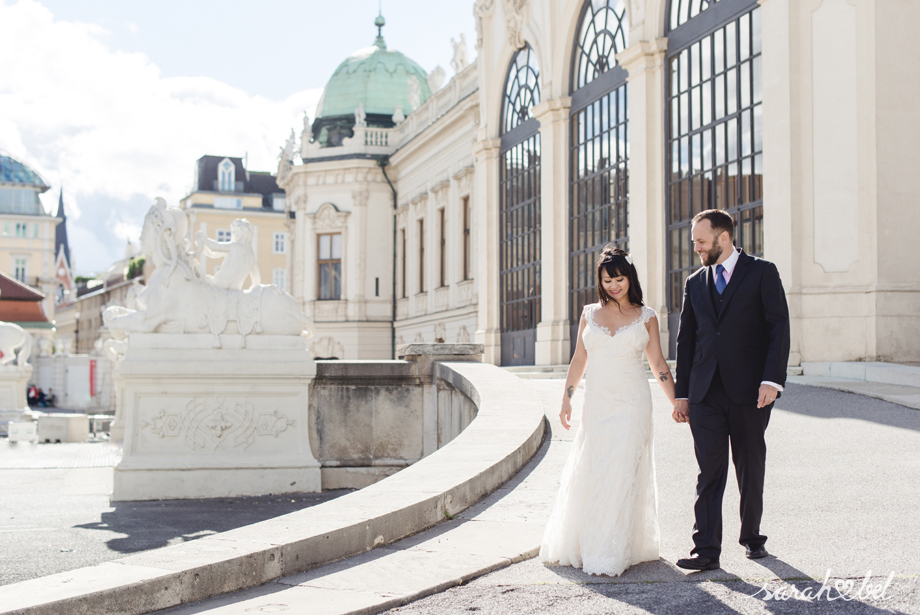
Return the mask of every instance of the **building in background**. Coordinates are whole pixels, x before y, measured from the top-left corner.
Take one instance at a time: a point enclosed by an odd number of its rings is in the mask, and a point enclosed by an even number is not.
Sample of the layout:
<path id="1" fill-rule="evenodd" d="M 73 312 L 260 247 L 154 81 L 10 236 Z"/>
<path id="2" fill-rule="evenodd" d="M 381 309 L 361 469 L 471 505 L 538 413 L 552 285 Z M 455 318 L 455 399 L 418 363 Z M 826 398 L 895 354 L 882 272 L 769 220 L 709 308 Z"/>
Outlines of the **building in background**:
<path id="1" fill-rule="evenodd" d="M 230 241 L 231 223 L 237 218 L 246 218 L 254 227 L 253 248 L 256 255 L 262 284 L 274 284 L 285 290 L 290 291 L 290 272 L 291 266 L 289 232 L 285 207 L 285 194 L 270 173 L 249 171 L 241 158 L 205 155 L 198 159 L 195 169 L 195 178 L 189 195 L 182 199 L 180 206 L 188 214 L 190 239 L 200 232 L 211 239 L 223 242 Z M 202 254 L 200 260 L 205 272 L 212 276 L 222 260 L 209 258 Z"/>
<path id="2" fill-rule="evenodd" d="M 485 344 L 485 361 L 506 365 L 568 363 L 583 306 L 595 301 L 594 261 L 605 244 L 613 243 L 632 253 L 648 304 L 657 311 L 663 346 L 673 356 L 684 280 L 700 266 L 690 239 L 691 218 L 702 209 L 721 208 L 736 218 L 738 247 L 776 263 L 789 299 L 792 334 L 791 361 L 920 360 L 920 260 L 913 257 L 918 215 L 911 170 L 916 164 L 920 123 L 909 102 L 920 98 L 920 50 L 911 44 L 911 25 L 920 19 L 920 3 L 769 0 L 531 0 L 524 2 L 474 1 L 478 35 L 476 60 L 469 65 L 463 44 L 455 45 L 454 76 L 442 89 L 443 71 L 427 74 L 414 62 L 386 46 L 379 29 L 376 43 L 345 58 L 327 85 L 313 124 L 304 123 L 299 160 L 289 139 L 277 173 L 294 219 L 293 294 L 317 323 L 312 352 L 319 357 L 382 359 L 392 357 L 394 342 L 475 341 Z"/>
<path id="3" fill-rule="evenodd" d="M 13 323 L 20 326 L 33 336 L 33 355 L 39 354 L 41 348 L 48 348 L 53 340 L 54 328 L 52 323 L 47 316 L 42 305 L 46 297 L 40 292 L 5 274 L 0 271 L 0 321 Z"/>
<path id="4" fill-rule="evenodd" d="M 43 306 L 47 318 L 53 319 L 58 281 L 54 270 L 55 260 L 56 228 L 62 220 L 46 213 L 38 196 L 48 190 L 48 186 L 36 172 L 23 163 L 7 155 L 0 153 L 0 271 L 39 291 L 44 295 Z"/>

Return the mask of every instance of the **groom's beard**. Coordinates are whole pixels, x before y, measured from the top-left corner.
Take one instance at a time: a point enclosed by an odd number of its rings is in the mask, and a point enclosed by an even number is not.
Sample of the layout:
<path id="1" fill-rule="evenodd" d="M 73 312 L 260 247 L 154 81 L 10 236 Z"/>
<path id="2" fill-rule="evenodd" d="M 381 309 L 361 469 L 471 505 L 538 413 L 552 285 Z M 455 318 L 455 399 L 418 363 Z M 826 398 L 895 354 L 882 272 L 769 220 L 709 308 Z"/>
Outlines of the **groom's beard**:
<path id="1" fill-rule="evenodd" d="M 723 251 L 720 245 L 714 245 L 711 249 L 705 252 L 700 253 L 701 262 L 703 266 L 709 266 L 713 263 L 717 262 L 722 255 Z"/>

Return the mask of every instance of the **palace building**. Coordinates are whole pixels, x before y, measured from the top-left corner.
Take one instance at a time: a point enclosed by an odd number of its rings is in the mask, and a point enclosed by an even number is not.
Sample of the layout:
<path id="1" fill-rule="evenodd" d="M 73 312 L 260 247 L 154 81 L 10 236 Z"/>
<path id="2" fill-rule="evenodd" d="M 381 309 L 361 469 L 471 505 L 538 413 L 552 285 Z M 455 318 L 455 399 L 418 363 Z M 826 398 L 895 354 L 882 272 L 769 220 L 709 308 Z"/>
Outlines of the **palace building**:
<path id="1" fill-rule="evenodd" d="M 290 234 L 289 289 L 317 323 L 312 349 L 317 358 L 390 359 L 401 342 L 483 342 L 486 362 L 507 365 L 568 363 L 583 304 L 595 301 L 594 260 L 604 244 L 614 243 L 633 254 L 648 304 L 658 312 L 662 343 L 673 357 L 683 281 L 700 265 L 689 240 L 692 215 L 713 206 L 730 212 L 737 222 L 736 245 L 777 264 L 786 290 L 792 319 L 792 365 L 805 361 L 920 360 L 920 261 L 909 252 L 920 223 L 912 177 L 920 128 L 914 108 L 920 93 L 920 53 L 910 44 L 912 24 L 920 20 L 920 3 L 838 0 L 478 0 L 472 5 L 478 32 L 475 61 L 468 62 L 464 41 L 455 44 L 454 75 L 446 84 L 440 68 L 430 73 L 385 43 L 381 16 L 374 44 L 347 57 L 331 77 L 312 123 L 306 119 L 299 149 L 292 136 L 279 163 L 278 184 L 285 192 Z"/>

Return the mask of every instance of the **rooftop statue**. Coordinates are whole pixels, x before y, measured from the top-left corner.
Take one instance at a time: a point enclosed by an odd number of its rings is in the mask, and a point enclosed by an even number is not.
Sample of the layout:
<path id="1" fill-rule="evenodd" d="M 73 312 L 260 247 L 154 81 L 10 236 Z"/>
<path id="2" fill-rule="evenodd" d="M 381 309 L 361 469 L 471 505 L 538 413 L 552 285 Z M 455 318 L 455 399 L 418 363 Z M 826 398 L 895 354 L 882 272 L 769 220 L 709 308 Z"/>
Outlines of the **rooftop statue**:
<path id="1" fill-rule="evenodd" d="M 313 322 L 300 308 L 296 300 L 276 286 L 260 284 L 251 249 L 251 238 L 246 242 L 246 222 L 235 220 L 237 235 L 226 248 L 217 242 L 202 241 L 199 247 L 192 246 L 187 238 L 188 220 L 184 210 L 167 206 L 163 198 L 158 198 L 146 215 L 140 241 L 141 252 L 151 259 L 156 268 L 136 299 L 137 310 L 116 306 L 107 308 L 103 314 L 103 320 L 116 339 L 123 339 L 131 332 L 154 333 L 209 333 L 215 336 L 213 346 L 220 347 L 220 334 L 313 335 Z M 215 251 L 211 243 L 218 245 L 217 253 L 225 250 L 227 255 L 218 275 L 207 277 L 194 259 L 205 250 Z M 243 282 L 250 275 L 254 283 L 247 290 L 241 290 Z"/>
<path id="2" fill-rule="evenodd" d="M 455 39 L 451 38 L 451 44 L 453 48 L 453 57 L 451 61 L 451 66 L 456 73 L 459 73 L 469 65 L 467 57 L 467 47 L 464 34 L 460 32 L 459 41 L 455 41 Z"/>

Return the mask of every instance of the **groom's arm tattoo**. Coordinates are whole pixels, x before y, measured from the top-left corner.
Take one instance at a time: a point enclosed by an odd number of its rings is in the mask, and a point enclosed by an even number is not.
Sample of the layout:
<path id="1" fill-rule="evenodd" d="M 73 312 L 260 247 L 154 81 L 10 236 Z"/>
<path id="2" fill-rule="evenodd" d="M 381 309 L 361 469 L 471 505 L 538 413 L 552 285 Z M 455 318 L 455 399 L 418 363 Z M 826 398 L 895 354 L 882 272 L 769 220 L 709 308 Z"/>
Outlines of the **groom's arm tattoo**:
<path id="1" fill-rule="evenodd" d="M 573 397 L 575 388 L 574 386 L 569 386 L 566 391 L 568 398 L 570 399 Z"/>
<path id="2" fill-rule="evenodd" d="M 667 381 L 669 377 L 669 376 L 668 372 L 661 371 L 663 372 L 659 372 L 659 379 L 663 382 Z"/>

